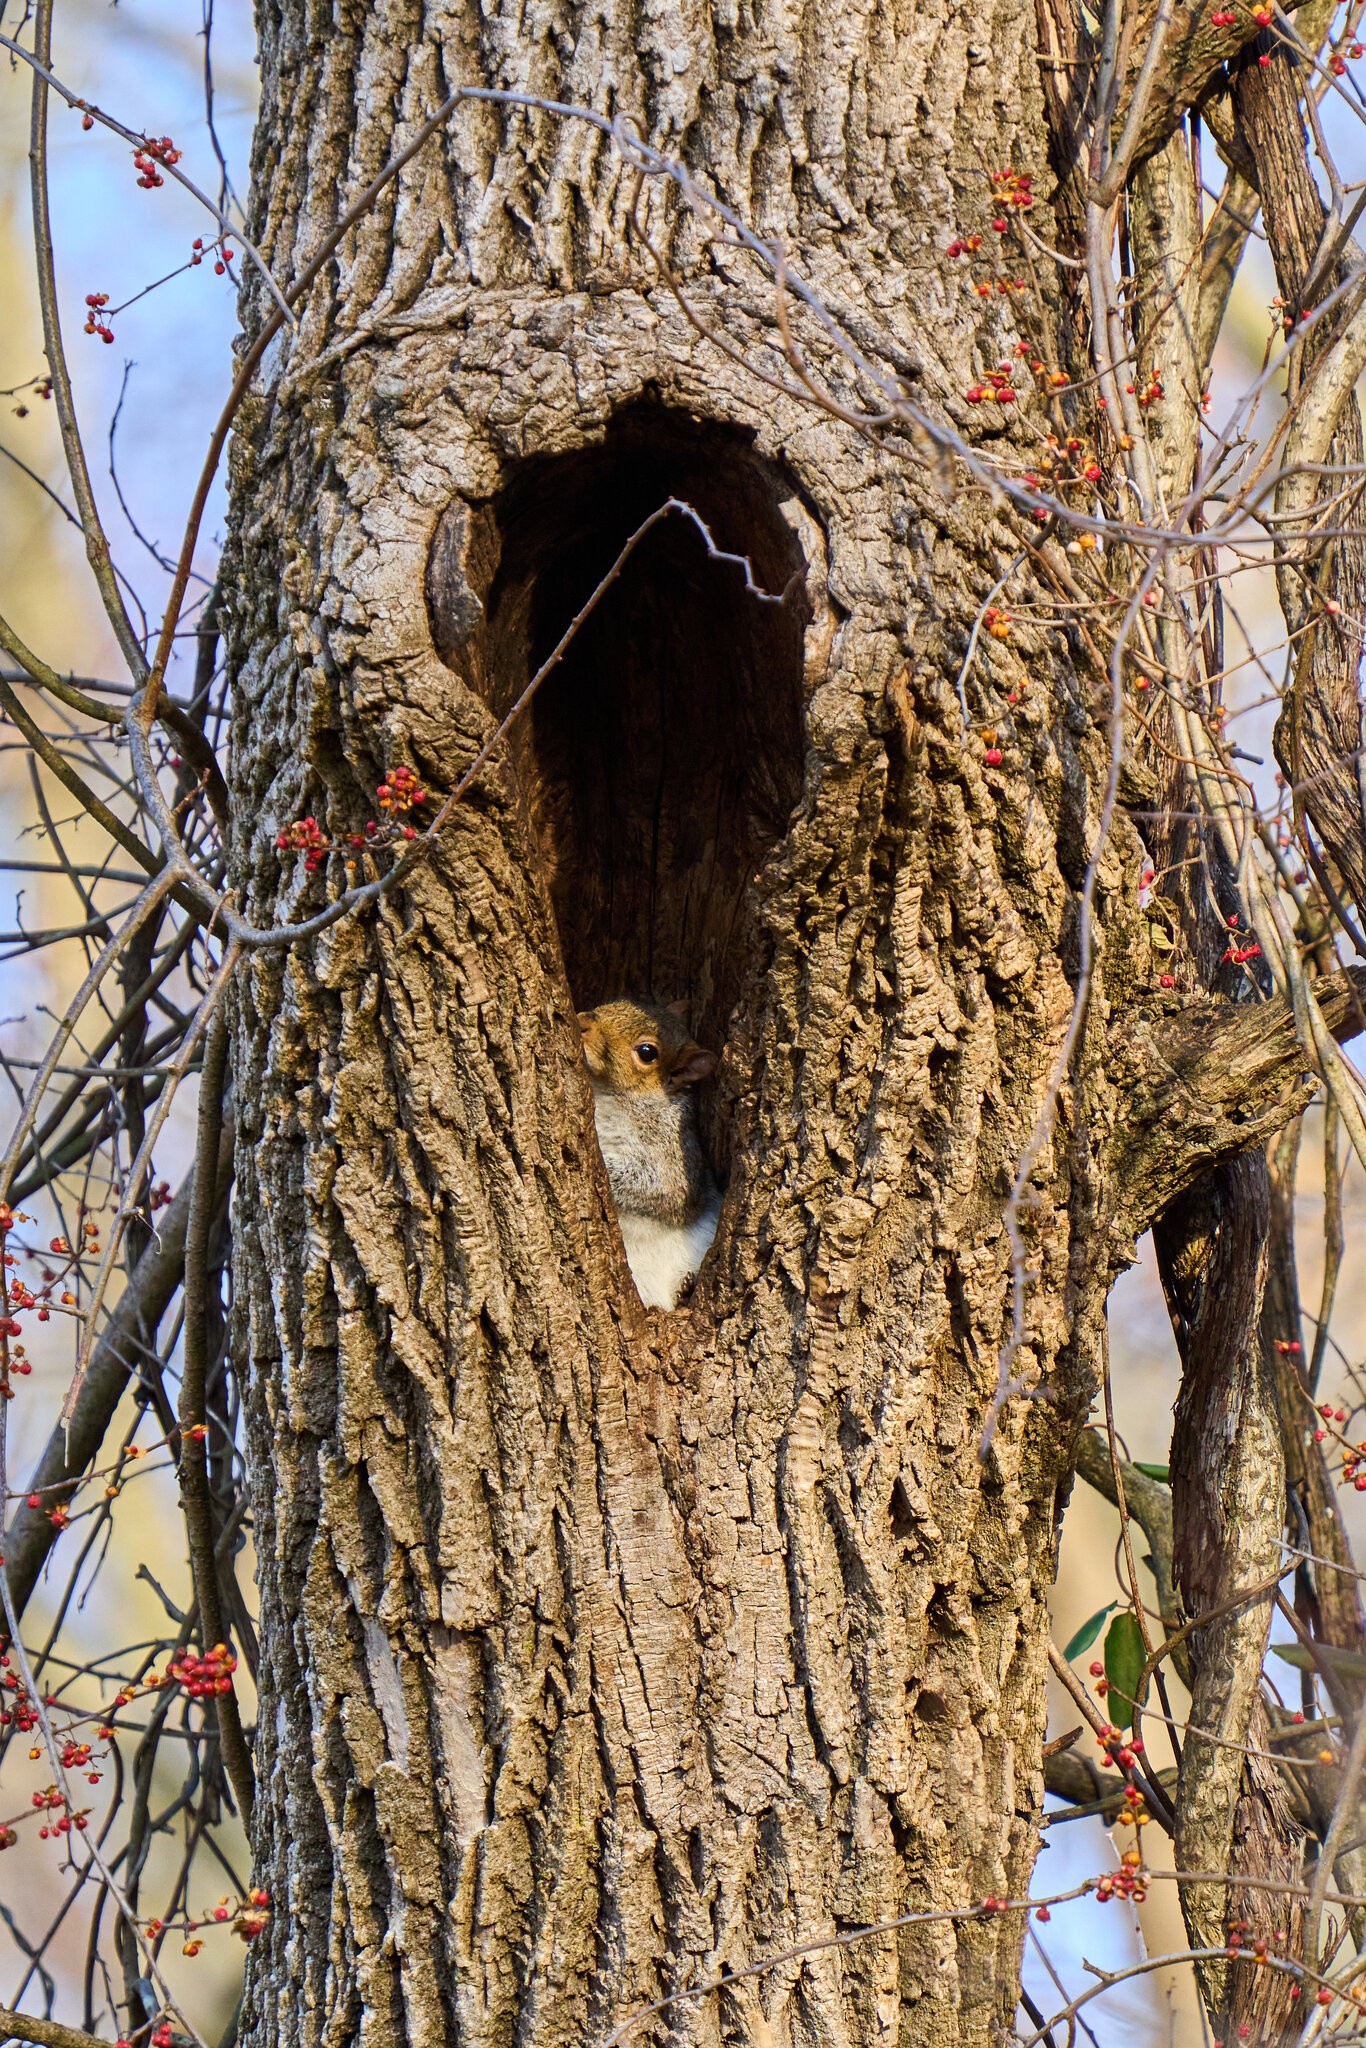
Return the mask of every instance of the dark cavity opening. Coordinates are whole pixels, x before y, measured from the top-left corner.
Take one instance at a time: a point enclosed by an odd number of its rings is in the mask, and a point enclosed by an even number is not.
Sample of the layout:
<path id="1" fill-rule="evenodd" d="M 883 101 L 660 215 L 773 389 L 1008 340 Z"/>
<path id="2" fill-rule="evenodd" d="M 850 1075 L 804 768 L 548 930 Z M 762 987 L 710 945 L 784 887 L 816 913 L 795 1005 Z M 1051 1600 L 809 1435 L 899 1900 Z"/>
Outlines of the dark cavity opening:
<path id="1" fill-rule="evenodd" d="M 558 925 L 570 990 L 579 1009 L 622 994 L 690 1002 L 693 1034 L 719 1050 L 759 946 L 746 893 L 766 855 L 784 834 L 801 789 L 803 749 L 804 552 L 784 509 L 796 499 L 792 482 L 755 454 L 749 436 L 656 407 L 620 414 L 598 446 L 523 464 L 496 502 L 482 511 L 453 507 L 434 548 L 429 590 L 436 643 L 444 658 L 503 714 L 607 572 L 631 533 L 671 496 L 684 500 L 705 520 L 717 548 L 748 557 L 755 581 L 767 592 L 790 591 L 781 606 L 755 599 L 739 566 L 712 558 L 692 521 L 675 512 L 646 535 L 514 730 L 509 743 Z"/>

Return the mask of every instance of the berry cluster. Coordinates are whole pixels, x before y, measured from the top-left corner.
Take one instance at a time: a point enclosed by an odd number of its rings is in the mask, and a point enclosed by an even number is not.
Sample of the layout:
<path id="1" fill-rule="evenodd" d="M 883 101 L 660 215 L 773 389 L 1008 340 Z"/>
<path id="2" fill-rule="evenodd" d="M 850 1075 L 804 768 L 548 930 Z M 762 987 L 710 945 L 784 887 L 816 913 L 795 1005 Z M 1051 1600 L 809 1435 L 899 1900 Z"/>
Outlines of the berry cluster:
<path id="1" fill-rule="evenodd" d="M 270 1893 L 263 1888 L 252 1888 L 243 1900 L 236 1902 L 226 1895 L 199 1919 L 191 1918 L 172 1923 L 187 1935 L 180 1952 L 191 1959 L 201 1953 L 204 1945 L 199 1933 L 202 1928 L 231 1923 L 232 1930 L 244 1942 L 253 1941 L 270 1923 L 272 1916 Z M 168 1923 L 158 1917 L 143 1923 L 142 1933 L 149 1941 L 158 1941 L 168 1930 Z M 170 2023 L 163 2020 L 149 2037 L 150 2043 L 156 2044 L 160 2034 L 168 2044 L 171 2038 Z M 121 2040 L 115 2048 L 132 2048 L 126 2040 Z"/>
<path id="2" fill-rule="evenodd" d="M 65 1798 L 59 1788 L 54 1785 L 33 1794 L 31 1800 L 32 1808 L 36 1811 L 57 1813 L 60 1817 L 45 1822 L 38 1829 L 39 1838 L 43 1840 L 60 1838 L 70 1834 L 73 1829 L 83 1833 L 88 1825 L 88 1811 L 69 1812 Z"/>
<path id="3" fill-rule="evenodd" d="M 1231 1959 L 1249 1952 L 1259 1960 L 1264 1960 L 1271 1950 L 1272 1941 L 1283 1944 L 1287 1937 L 1283 1929 L 1276 1929 L 1272 1937 L 1254 1933 L 1251 1924 L 1245 1919 L 1230 1920 L 1227 1941 L 1227 1953 Z M 1245 1940 L 1251 1934 L 1253 1938 L 1245 1949 Z"/>
<path id="4" fill-rule="evenodd" d="M 427 793 L 413 770 L 400 764 L 377 786 L 376 799 L 381 811 L 404 814 L 427 801 Z"/>
<path id="5" fill-rule="evenodd" d="M 270 1919 L 270 1894 L 263 1889 L 257 1888 L 249 1892 L 244 1902 L 236 1904 L 227 1896 L 222 1897 L 217 1904 L 205 1917 L 205 1923 L 218 1924 L 232 1923 L 235 1931 L 248 1940 L 261 1931 Z M 186 1925 L 188 1931 L 194 1931 L 199 1923 L 190 1920 Z"/>
<path id="6" fill-rule="evenodd" d="M 15 386 L 0 395 L 17 398 L 13 410 L 14 416 L 21 419 L 28 416 L 29 408 L 20 394 L 27 392 L 45 401 L 50 401 L 52 396 L 52 379 L 48 373 L 29 380 L 27 383 Z"/>
<path id="7" fill-rule="evenodd" d="M 1154 374 L 1147 385 L 1141 391 L 1131 382 L 1126 384 L 1125 389 L 1128 394 L 1137 396 L 1138 404 L 1145 409 L 1163 398 L 1164 393 L 1160 378 Z"/>
<path id="8" fill-rule="evenodd" d="M 85 302 L 89 310 L 84 328 L 85 333 L 98 336 L 107 344 L 111 344 L 115 339 L 114 334 L 106 319 L 102 317 L 102 310 L 108 303 L 109 294 L 105 293 L 91 293 L 86 295 Z"/>
<path id="9" fill-rule="evenodd" d="M 1260 945 L 1240 931 L 1238 913 L 1229 913 L 1227 923 L 1230 933 L 1230 942 L 1221 957 L 1224 964 L 1242 964 L 1252 959 L 1261 957 L 1262 951 Z"/>
<path id="10" fill-rule="evenodd" d="M 101 1772 L 89 1768 L 95 1760 L 92 1745 L 68 1737 L 64 1742 L 60 1752 L 60 1761 L 64 1770 L 82 1770 L 91 1786 L 101 1782 Z"/>
<path id="11" fill-rule="evenodd" d="M 1122 1729 L 1113 1724 L 1102 1724 L 1095 1737 L 1097 1743 L 1105 1752 L 1104 1762 L 1128 1770 L 1135 1767 L 1144 1750 L 1142 1739 L 1125 1740 Z M 1090 1675 L 1098 1680 L 1096 1690 L 1102 1697 L 1109 1692 L 1109 1681 L 1104 1677 L 1104 1665 L 1095 1660 L 1089 1667 Z"/>
<path id="12" fill-rule="evenodd" d="M 143 189 L 152 189 L 164 185 L 164 180 L 156 166 L 172 167 L 179 162 L 182 153 L 175 147 L 170 136 L 158 138 L 144 138 L 140 148 L 134 151 L 133 162 L 139 174 L 136 184 Z"/>
<path id="13" fill-rule="evenodd" d="M 1088 455 L 1083 440 L 1075 435 L 1065 439 L 1049 434 L 1041 455 L 1037 457 L 1033 469 L 1024 473 L 1023 481 L 1033 487 L 1051 491 L 1101 482 L 1104 473 L 1098 461 Z"/>
<path id="14" fill-rule="evenodd" d="M 1035 204 L 1035 196 L 1032 191 L 1032 173 L 1008 169 L 991 172 L 992 204 L 997 209 L 990 221 L 991 231 L 1003 237 L 1010 228 L 1010 209 L 1025 211 Z M 1026 291 L 1028 283 L 1022 278 L 995 277 L 975 282 L 971 288 L 976 296 L 985 299 L 995 295 L 1005 296 Z M 977 255 L 982 250 L 984 238 L 980 231 L 955 235 L 947 246 L 947 255 L 951 258 Z"/>
<path id="15" fill-rule="evenodd" d="M 233 1930 L 245 1943 L 255 1939 L 269 1925 L 271 1917 L 271 1903 L 269 1894 L 265 1889 L 256 1888 L 249 1892 L 246 1903 L 240 1908 L 233 1921 Z"/>
<path id="16" fill-rule="evenodd" d="M 211 245 L 212 250 L 218 251 L 214 265 L 215 274 L 221 276 L 225 274 L 227 267 L 233 260 L 234 250 L 225 238 Z M 189 263 L 190 267 L 198 267 L 203 261 L 207 252 L 203 237 L 198 237 L 193 240 Z"/>
<path id="17" fill-rule="evenodd" d="M 217 1643 L 201 1657 L 186 1649 L 178 1650 L 171 1660 L 163 1683 L 180 1685 L 191 1699 L 202 1699 L 230 1693 L 232 1689 L 232 1675 L 237 1665 L 237 1658 L 226 1643 Z"/>
<path id="18" fill-rule="evenodd" d="M 70 1525 L 70 1512 L 65 1503 L 58 1503 L 47 1510 L 47 1518 L 54 1530 L 60 1532 Z M 37 1511 L 43 1509 L 45 1504 L 42 1495 L 36 1491 L 26 1495 L 26 1506 L 31 1510 Z"/>
<path id="19" fill-rule="evenodd" d="M 428 801 L 428 792 L 413 769 L 401 764 L 390 771 L 376 788 L 376 805 L 385 816 L 383 823 L 368 819 L 362 831 L 348 834 L 343 845 L 354 853 L 367 849 L 378 850 L 400 840 L 411 841 L 418 837 L 416 826 L 397 821 Z M 279 851 L 303 851 L 305 872 L 317 872 L 328 854 L 342 850 L 343 843 L 327 838 L 315 817 L 309 815 L 282 828 L 275 839 Z M 348 870 L 356 867 L 354 856 L 347 859 Z"/>
<path id="20" fill-rule="evenodd" d="M 1352 1485 L 1357 1491 L 1366 1491 L 1366 1472 L 1362 1469 L 1366 1462 L 1366 1442 L 1360 1442 L 1345 1453 L 1342 1475 L 1343 1483 Z"/>
<path id="21" fill-rule="evenodd" d="M 37 1707 L 17 1674 L 11 1669 L 8 1652 L 0 1652 L 0 1686 L 8 1693 L 18 1695 L 8 1706 L 0 1707 L 0 1728 L 13 1727 L 18 1733 L 29 1733 L 39 1724 Z"/>
<path id="22" fill-rule="evenodd" d="M 1004 296 L 1025 291 L 1028 287 L 1024 279 L 999 277 L 976 282 L 971 288 L 975 296 L 986 299 L 995 294 Z M 947 246 L 946 253 L 950 258 L 978 255 L 983 245 L 983 235 L 974 232 L 965 236 L 955 236 Z M 1009 223 L 1001 222 L 1002 230 Z"/>
<path id="23" fill-rule="evenodd" d="M 991 180 L 998 206 L 1010 206 L 1020 210 L 1027 210 L 1035 204 L 1032 188 L 1032 173 L 1015 171 L 1013 168 L 991 172 Z M 1005 233 L 1007 220 L 999 216 L 992 220 L 993 231 Z"/>
<path id="24" fill-rule="evenodd" d="M 1126 1804 L 1116 1817 L 1116 1824 L 1120 1826 L 1130 1826 L 1140 1828 L 1148 1823 L 1150 1817 L 1143 1802 L 1143 1794 L 1135 1785 L 1128 1785 L 1125 1790 L 1124 1797 Z"/>
<path id="25" fill-rule="evenodd" d="M 1147 1896 L 1148 1873 L 1144 1867 L 1141 1852 L 1136 1848 L 1123 1851 L 1118 1869 L 1102 1875 L 1097 1885 L 1096 1896 L 1102 1902 L 1117 1898 L 1141 1903 Z"/>
<path id="26" fill-rule="evenodd" d="M 8 1377 L 11 1371 L 26 1377 L 31 1370 L 22 1346 L 11 1342 L 22 1335 L 22 1325 L 15 1319 L 18 1314 L 35 1310 L 38 1322 L 48 1322 L 54 1297 L 63 1308 L 75 1306 L 75 1295 L 65 1288 L 57 1292 L 63 1277 L 85 1257 L 99 1256 L 99 1225 L 88 1217 L 83 1221 L 79 1246 L 75 1251 L 64 1237 L 52 1238 L 47 1251 L 65 1262 L 61 1272 L 46 1264 L 41 1267 L 41 1286 L 35 1291 L 17 1274 L 18 1256 L 8 1243 L 16 1225 L 32 1221 L 26 1214 L 14 1212 L 0 1202 L 0 1320 L 0 1398 L 12 1398 L 14 1390 Z M 23 1248 L 29 1257 L 38 1256 L 31 1248 Z"/>
<path id="27" fill-rule="evenodd" d="M 316 872 L 320 867 L 327 852 L 332 850 L 331 842 L 327 840 L 315 817 L 309 815 L 281 829 L 276 838 L 277 850 L 295 850 L 305 852 L 305 872 Z"/>
<path id="28" fill-rule="evenodd" d="M 1000 365 L 999 369 L 986 373 L 986 383 L 973 385 L 967 388 L 964 395 L 968 402 L 975 405 L 987 400 L 993 400 L 1002 405 L 1014 404 L 1019 395 L 1014 383 L 1014 366 L 1008 362 Z"/>
<path id="29" fill-rule="evenodd" d="M 1343 1425 L 1347 1418 L 1345 1409 L 1335 1407 L 1330 1403 L 1322 1403 L 1317 1412 L 1327 1421 Z M 1317 1427 L 1313 1433 L 1315 1442 L 1321 1442 L 1325 1440 L 1328 1431 Z M 1286 1347 L 1277 1345 L 1278 1351 L 1283 1351 Z"/>
<path id="30" fill-rule="evenodd" d="M 1317 1412 L 1326 1426 L 1316 1426 L 1312 1433 L 1314 1442 L 1322 1444 L 1331 1435 L 1342 1450 L 1343 1462 L 1340 1478 L 1342 1483 L 1366 1493 L 1366 1439 L 1352 1443 L 1341 1431 L 1348 1419 L 1348 1410 L 1329 1401 L 1318 1405 Z M 1299 1354 L 1302 1347 L 1297 1343 L 1277 1342 L 1276 1349 L 1280 1355 Z"/>

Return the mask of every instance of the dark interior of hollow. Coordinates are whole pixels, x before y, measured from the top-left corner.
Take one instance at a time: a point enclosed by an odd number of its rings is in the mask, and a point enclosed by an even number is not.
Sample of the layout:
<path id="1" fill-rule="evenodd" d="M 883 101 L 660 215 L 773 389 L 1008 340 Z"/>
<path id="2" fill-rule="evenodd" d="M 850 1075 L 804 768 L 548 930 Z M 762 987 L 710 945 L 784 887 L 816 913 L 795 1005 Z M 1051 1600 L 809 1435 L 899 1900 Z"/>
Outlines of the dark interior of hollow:
<path id="1" fill-rule="evenodd" d="M 705 519 L 717 548 L 748 556 L 757 585 L 787 601 L 767 604 L 748 592 L 743 568 L 714 558 L 691 519 L 673 512 L 642 539 L 514 730 L 514 756 L 558 923 L 570 989 L 580 1009 L 622 994 L 690 1001 L 694 1035 L 719 1050 L 757 949 L 745 894 L 765 855 L 785 832 L 802 784 L 804 636 L 807 618 L 800 539 L 778 508 L 795 494 L 790 481 L 755 455 L 749 438 L 665 411 L 641 410 L 619 417 L 602 445 L 525 465 L 494 506 L 498 566 L 486 597 L 485 688 L 500 713 L 516 698 L 641 522 L 673 495 Z"/>

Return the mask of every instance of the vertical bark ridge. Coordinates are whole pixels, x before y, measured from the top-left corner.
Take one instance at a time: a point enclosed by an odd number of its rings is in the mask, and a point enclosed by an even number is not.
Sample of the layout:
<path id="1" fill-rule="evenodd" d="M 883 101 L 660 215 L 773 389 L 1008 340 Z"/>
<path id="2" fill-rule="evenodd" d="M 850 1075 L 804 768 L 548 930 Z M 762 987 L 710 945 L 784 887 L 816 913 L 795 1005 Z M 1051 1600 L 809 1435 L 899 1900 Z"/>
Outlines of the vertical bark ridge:
<path id="1" fill-rule="evenodd" d="M 1331 441 L 1321 455 L 1330 472 L 1312 482 L 1289 475 L 1277 492 L 1278 511 L 1298 513 L 1308 538 L 1313 528 L 1313 500 L 1345 494 L 1330 516 L 1337 533 L 1314 552 L 1299 551 L 1294 569 L 1286 556 L 1277 563 L 1280 600 L 1289 633 L 1302 634 L 1289 691 L 1274 734 L 1277 757 L 1295 791 L 1297 816 L 1306 814 L 1325 851 L 1345 879 L 1354 905 L 1366 898 L 1360 758 L 1362 727 L 1359 676 L 1364 641 L 1359 623 L 1366 603 L 1366 545 L 1360 537 L 1364 422 L 1357 394 L 1345 392 Z M 1309 161 L 1299 103 L 1299 70 L 1279 54 L 1267 68 L 1252 64 L 1239 73 L 1234 93 L 1238 117 L 1259 166 L 1264 222 L 1289 325 L 1297 324 L 1327 218 Z M 1361 319 L 1360 305 L 1352 298 L 1300 343 L 1291 366 L 1291 393 L 1310 383 L 1341 322 Z M 1312 296 L 1319 302 L 1346 277 L 1341 260 L 1316 282 Z M 1321 614 L 1319 580 L 1330 567 L 1339 616 Z M 1343 478 L 1358 479 L 1344 490 Z"/>
<path id="2" fill-rule="evenodd" d="M 1238 1602 L 1247 1588 L 1266 1581 L 1280 1563 L 1285 1480 L 1274 1378 L 1259 1337 L 1270 1221 L 1267 1163 L 1258 1153 L 1213 1173 L 1164 1216 L 1153 1235 L 1182 1359 L 1182 1380 L 1173 1429 L 1172 1466 L 1175 1576 L 1191 1617 L 1212 1616 L 1192 1641 L 1192 1701 L 1181 1761 L 1176 1842 L 1178 1868 L 1220 1870 L 1231 1867 L 1236 1826 L 1246 1829 L 1239 1858 L 1255 1873 L 1294 1885 L 1301 1876 L 1297 1834 L 1273 1771 L 1240 1754 L 1239 1745 L 1265 1748 L 1266 1721 L 1258 1692 L 1272 1605 L 1271 1593 Z M 1288 1985 L 1265 1974 L 1206 1965 L 1207 1999 L 1216 2017 L 1234 2031 L 1243 2023 L 1275 2040 L 1293 2017 Z M 1248 1904 L 1215 1886 L 1183 1886 L 1182 1904 L 1193 1938 L 1204 1946 L 1221 1947 L 1230 1919 Z M 1277 1902 L 1275 1918 L 1294 1927 L 1294 1912 Z"/>

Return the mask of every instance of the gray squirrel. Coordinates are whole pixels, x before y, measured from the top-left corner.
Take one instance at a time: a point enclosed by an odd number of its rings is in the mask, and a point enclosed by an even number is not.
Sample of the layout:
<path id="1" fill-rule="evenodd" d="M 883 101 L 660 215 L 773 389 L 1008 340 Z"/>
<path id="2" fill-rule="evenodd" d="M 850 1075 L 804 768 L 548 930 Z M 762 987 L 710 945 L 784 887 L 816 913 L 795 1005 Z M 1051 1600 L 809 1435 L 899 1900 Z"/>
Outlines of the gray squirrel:
<path id="1" fill-rule="evenodd" d="M 693 1086 L 713 1071 L 717 1057 L 694 1042 L 685 1026 L 685 1005 L 652 1006 L 618 999 L 579 1013 L 585 1057 L 593 1084 L 596 1128 L 630 1269 L 644 1305 L 673 1309 L 685 1284 L 695 1274 L 715 1234 L 721 1197 L 698 1136 Z"/>

